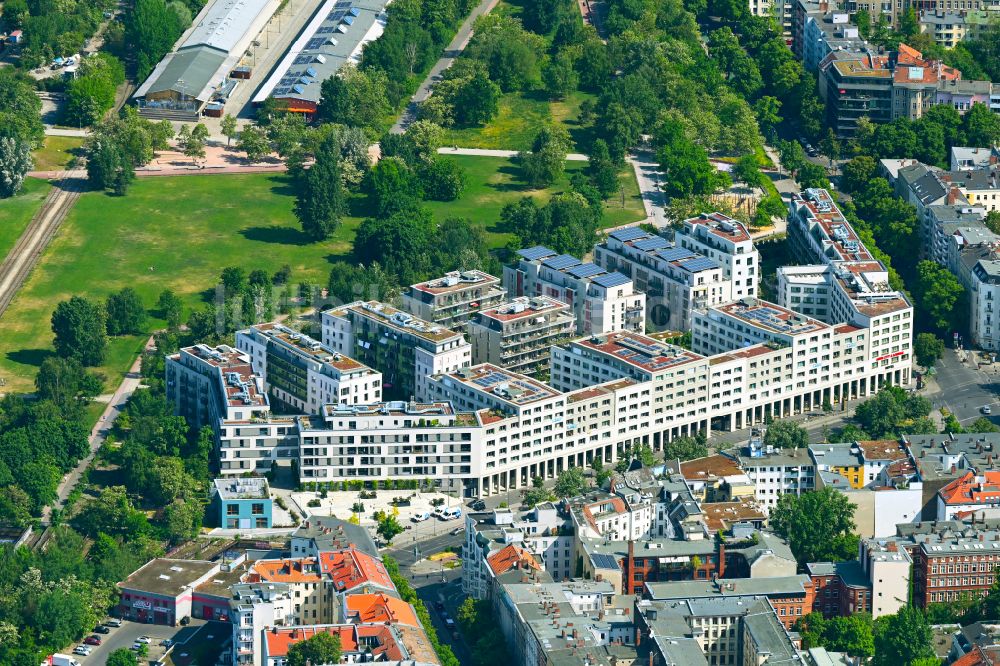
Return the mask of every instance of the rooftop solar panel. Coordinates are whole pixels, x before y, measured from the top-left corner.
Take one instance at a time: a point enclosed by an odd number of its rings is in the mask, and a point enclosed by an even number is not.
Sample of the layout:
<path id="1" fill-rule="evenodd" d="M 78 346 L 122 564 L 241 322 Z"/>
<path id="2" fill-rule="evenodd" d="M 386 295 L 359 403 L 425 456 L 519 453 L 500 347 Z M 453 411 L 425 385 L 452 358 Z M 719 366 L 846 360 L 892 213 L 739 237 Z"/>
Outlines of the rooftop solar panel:
<path id="1" fill-rule="evenodd" d="M 715 269 L 719 268 L 718 264 L 713 260 L 707 257 L 699 256 L 679 263 L 681 267 L 691 272 L 699 272 L 699 271 Z"/>
<path id="2" fill-rule="evenodd" d="M 605 554 L 593 554 L 591 557 L 594 566 L 601 569 L 616 569 L 620 568 L 617 560 L 613 556 Z"/>
<path id="3" fill-rule="evenodd" d="M 656 253 L 656 255 L 665 261 L 675 261 L 696 256 L 695 253 L 683 248 L 677 247 L 669 247 Z"/>
<path id="4" fill-rule="evenodd" d="M 556 255 L 556 252 L 543 246 L 535 246 L 535 247 L 518 250 L 517 253 L 524 258 L 530 261 L 533 261 Z"/>
<path id="5" fill-rule="evenodd" d="M 581 264 L 580 260 L 570 255 L 565 254 L 549 258 L 542 262 L 544 266 L 560 271 Z"/>
<path id="6" fill-rule="evenodd" d="M 642 238 L 649 235 L 647 232 L 638 227 L 626 227 L 628 228 L 621 229 L 611 232 L 610 236 L 622 242 L 626 242 Z"/>
<path id="7" fill-rule="evenodd" d="M 324 42 L 324 38 L 314 38 L 309 40 L 305 48 L 307 50 L 317 50 L 322 46 Z"/>
<path id="8" fill-rule="evenodd" d="M 611 288 L 629 283 L 631 279 L 619 272 L 609 273 L 610 274 L 599 275 L 593 278 L 594 283 L 606 288 Z"/>
<path id="9" fill-rule="evenodd" d="M 312 60 L 312 56 L 308 54 L 299 54 L 292 63 L 295 65 L 309 64 Z"/>
<path id="10" fill-rule="evenodd" d="M 670 242 L 660 236 L 651 236 L 653 237 L 638 240 L 633 243 L 633 247 L 643 251 L 651 251 L 670 247 Z"/>
<path id="11" fill-rule="evenodd" d="M 568 269 L 566 273 L 572 276 L 580 279 L 594 276 L 606 272 L 604 269 L 590 262 L 586 262 Z"/>

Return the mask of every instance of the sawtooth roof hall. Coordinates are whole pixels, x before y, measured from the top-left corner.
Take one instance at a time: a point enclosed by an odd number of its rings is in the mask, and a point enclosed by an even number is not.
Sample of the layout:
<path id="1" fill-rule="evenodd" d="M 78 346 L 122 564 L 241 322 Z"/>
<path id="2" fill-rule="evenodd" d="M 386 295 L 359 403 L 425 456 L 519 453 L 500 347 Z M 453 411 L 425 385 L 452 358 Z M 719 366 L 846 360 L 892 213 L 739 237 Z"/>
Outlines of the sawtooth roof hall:
<path id="1" fill-rule="evenodd" d="M 197 113 L 211 97 L 214 91 L 224 85 L 231 70 L 238 65 L 244 54 L 280 5 L 280 0 L 211 0 L 198 15 L 192 25 L 176 44 L 175 49 L 164 57 L 135 94 L 141 111 L 163 110 Z"/>

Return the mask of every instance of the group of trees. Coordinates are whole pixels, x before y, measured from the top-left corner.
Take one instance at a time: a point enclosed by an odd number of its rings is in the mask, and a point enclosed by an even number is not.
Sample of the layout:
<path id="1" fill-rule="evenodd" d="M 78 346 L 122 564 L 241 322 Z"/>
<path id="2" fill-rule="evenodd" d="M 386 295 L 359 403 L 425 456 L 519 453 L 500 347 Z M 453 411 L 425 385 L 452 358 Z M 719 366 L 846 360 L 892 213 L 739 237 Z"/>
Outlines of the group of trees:
<path id="1" fill-rule="evenodd" d="M 44 128 L 41 121 L 41 101 L 35 93 L 32 83 L 25 75 L 19 74 L 12 68 L 0 68 L 0 199 L 12 196 L 20 190 L 25 176 L 32 166 L 31 149 L 40 145 L 44 135 Z"/>
<path id="2" fill-rule="evenodd" d="M 532 198 L 528 197 L 506 204 L 500 212 L 500 229 L 517 237 L 517 245 L 524 247 L 543 244 L 558 252 L 581 256 L 592 250 L 595 236 L 602 213 L 600 198 L 588 200 L 580 191 L 569 191 L 554 196 L 542 207 Z"/>
<path id="3" fill-rule="evenodd" d="M 110 0 L 81 0 L 70 3 L 62 3 L 51 0 L 13 0 L 4 3 L 2 18 L 8 29 L 21 29 L 24 35 L 20 52 L 22 65 L 27 68 L 34 68 L 45 64 L 58 56 L 70 56 L 81 51 L 87 39 L 94 34 L 102 19 L 102 13 L 114 9 L 115 3 Z"/>
<path id="4" fill-rule="evenodd" d="M 137 335 L 146 331 L 147 312 L 138 293 L 130 287 L 126 287 L 110 295 L 103 304 L 77 295 L 57 304 L 51 319 L 55 350 L 60 357 L 74 360 L 85 366 L 97 366 L 102 364 L 105 358 L 108 340 L 108 336 Z"/>
<path id="5" fill-rule="evenodd" d="M 848 496 L 830 487 L 825 487 L 819 490 L 805 492 L 799 495 L 788 493 L 782 495 L 770 513 L 769 524 L 776 534 L 786 539 L 800 566 L 813 562 L 850 560 L 856 558 L 859 538 L 856 533 L 853 518 L 857 506 L 849 501 Z"/>
<path id="6" fill-rule="evenodd" d="M 883 616 L 873 620 L 869 613 L 857 613 L 849 616 L 826 619 L 818 612 L 809 613 L 798 620 L 794 628 L 802 636 L 803 648 L 823 647 L 830 651 L 843 652 L 864 662 L 869 660 L 873 666 L 931 666 L 939 664 L 932 645 L 932 630 L 927 618 L 921 610 L 911 607 L 904 607 L 897 614 Z"/>
<path id="7" fill-rule="evenodd" d="M 93 187 L 104 190 L 109 190 L 119 196 L 124 195 L 135 176 L 135 169 L 148 163 L 153 157 L 154 151 L 166 149 L 168 141 L 174 137 L 174 130 L 168 119 L 156 123 L 140 117 L 135 107 L 125 107 L 118 116 L 112 117 L 95 125 L 86 145 L 88 179 Z"/>
<path id="8" fill-rule="evenodd" d="M 161 59 L 169 52 L 173 45 L 190 23 L 193 17 L 204 3 L 200 0 L 190 0 L 190 5 L 180 0 L 136 0 L 128 9 L 125 19 L 124 45 L 135 62 L 135 79 L 141 81 L 146 79 Z"/>
<path id="9" fill-rule="evenodd" d="M 107 53 L 99 53 L 83 59 L 80 64 L 76 76 L 66 85 L 66 96 L 65 119 L 68 124 L 80 126 L 89 126 L 95 124 L 114 106 L 116 89 L 125 82 L 125 68 L 116 57 Z"/>
<path id="10" fill-rule="evenodd" d="M 505 638 L 488 600 L 477 600 L 468 596 L 458 609 L 457 620 L 470 646 L 475 666 L 505 666 L 510 663 L 510 657 Z"/>

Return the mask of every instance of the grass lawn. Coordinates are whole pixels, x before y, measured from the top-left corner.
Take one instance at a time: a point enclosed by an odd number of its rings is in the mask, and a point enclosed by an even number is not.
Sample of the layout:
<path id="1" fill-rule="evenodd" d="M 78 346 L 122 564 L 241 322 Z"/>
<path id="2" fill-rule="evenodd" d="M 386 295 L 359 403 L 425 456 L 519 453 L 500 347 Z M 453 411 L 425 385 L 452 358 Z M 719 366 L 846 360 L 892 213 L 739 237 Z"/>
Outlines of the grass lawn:
<path id="1" fill-rule="evenodd" d="M 285 176 L 271 174 L 139 177 L 125 198 L 87 191 L 79 200 L 36 268 L 0 322 L 0 376 L 7 380 L 7 391 L 31 391 L 37 367 L 51 351 L 50 315 L 56 304 L 75 294 L 101 299 L 124 286 L 133 286 L 152 309 L 160 292 L 168 287 L 182 297 L 189 309 L 199 306 L 225 266 L 240 265 L 248 271 L 258 268 L 273 272 L 285 264 L 292 266 L 292 283 L 326 284 L 332 261 L 349 259 L 353 236 L 366 213 L 363 195 L 351 200 L 351 213 L 328 242 L 308 243 L 292 214 L 293 196 Z M 533 196 L 542 204 L 554 193 L 568 188 L 568 176 L 544 192 L 530 189 L 518 180 L 517 167 L 508 159 L 449 155 L 466 169 L 469 183 L 462 197 L 453 203 L 427 202 L 435 220 L 464 216 L 487 229 L 492 247 L 503 247 L 510 238 L 496 228 L 502 206 L 523 196 Z M 114 386 L 143 346 L 145 336 L 112 339 L 106 364 L 100 369 Z M 622 174 L 626 195 L 625 209 L 616 200 L 607 205 L 606 225 L 615 226 L 645 218 L 632 172 Z M 584 168 L 584 163 L 566 163 L 569 171 Z M 163 327 L 163 322 L 152 318 L 150 328 Z M 32 188 L 49 186 L 34 180 Z M 0 221 L 8 207 L 0 206 Z"/>
<path id="2" fill-rule="evenodd" d="M 84 142 L 84 138 L 76 137 L 46 136 L 42 147 L 32 153 L 34 164 L 33 169 L 39 171 L 60 170 L 65 169 L 81 150 Z"/>
<path id="3" fill-rule="evenodd" d="M 32 178 L 26 178 L 20 192 L 13 197 L 0 201 L 0 262 L 2 262 L 21 235 L 35 213 L 41 206 L 51 189 L 51 185 L 48 181 Z"/>

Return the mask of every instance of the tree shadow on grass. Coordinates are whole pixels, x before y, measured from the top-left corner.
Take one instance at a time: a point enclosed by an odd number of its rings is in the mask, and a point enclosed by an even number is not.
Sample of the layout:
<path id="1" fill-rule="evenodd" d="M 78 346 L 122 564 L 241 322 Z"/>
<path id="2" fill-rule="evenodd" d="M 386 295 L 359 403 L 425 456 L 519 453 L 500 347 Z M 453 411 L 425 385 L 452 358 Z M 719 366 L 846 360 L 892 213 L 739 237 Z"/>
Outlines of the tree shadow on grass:
<path id="1" fill-rule="evenodd" d="M 485 186 L 499 192 L 527 192 L 530 188 L 523 180 L 523 172 L 519 165 L 514 164 L 501 166 L 497 170 L 498 173 L 510 176 L 512 181 L 496 183 L 487 183 Z"/>
<path id="2" fill-rule="evenodd" d="M 311 238 L 299 229 L 293 227 L 283 226 L 256 226 L 243 229 L 238 232 L 247 240 L 267 243 L 302 246 L 311 244 L 313 242 Z"/>
<path id="3" fill-rule="evenodd" d="M 271 184 L 271 192 L 276 195 L 294 197 L 297 193 L 294 183 L 294 179 L 286 175 L 276 175 L 268 178 Z"/>
<path id="4" fill-rule="evenodd" d="M 56 355 L 54 351 L 50 349 L 39 349 L 23 349 L 9 352 L 5 355 L 9 361 L 23 365 L 39 367 L 46 358 Z"/>

